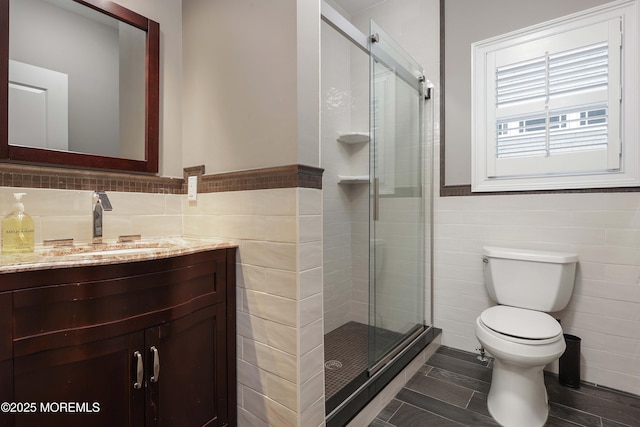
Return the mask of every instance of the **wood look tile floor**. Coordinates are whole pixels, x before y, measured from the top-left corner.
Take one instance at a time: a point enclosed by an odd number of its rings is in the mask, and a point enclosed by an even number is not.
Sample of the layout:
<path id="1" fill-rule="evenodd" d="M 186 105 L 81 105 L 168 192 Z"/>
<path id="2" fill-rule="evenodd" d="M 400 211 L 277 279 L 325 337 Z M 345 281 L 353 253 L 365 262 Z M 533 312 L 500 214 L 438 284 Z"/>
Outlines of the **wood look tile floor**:
<path id="1" fill-rule="evenodd" d="M 493 360 L 481 363 L 474 354 L 446 347 L 440 347 L 437 351 L 383 410 L 369 427 L 414 427 L 433 426 L 438 427 L 461 426 L 498 426 L 487 411 L 486 402 L 491 380 Z M 586 384 L 577 389 L 562 386 L 554 374 L 544 374 L 550 402 L 550 414 L 545 426 L 558 427 L 592 426 L 598 427 L 640 426 L 640 397 L 598 386 Z"/>

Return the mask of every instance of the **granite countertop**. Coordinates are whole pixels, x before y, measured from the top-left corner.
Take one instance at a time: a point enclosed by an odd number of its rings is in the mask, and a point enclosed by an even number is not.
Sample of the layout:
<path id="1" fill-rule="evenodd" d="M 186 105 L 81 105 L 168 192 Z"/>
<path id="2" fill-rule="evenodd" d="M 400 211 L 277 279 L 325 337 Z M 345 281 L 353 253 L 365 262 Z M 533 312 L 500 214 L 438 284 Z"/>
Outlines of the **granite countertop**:
<path id="1" fill-rule="evenodd" d="M 0 274 L 45 269 L 111 264 L 163 258 L 210 250 L 220 249 L 235 248 L 237 244 L 227 241 L 211 239 L 172 237 L 170 238 L 146 239 L 129 242 L 106 242 L 102 244 L 76 244 L 72 246 L 49 247 L 37 246 L 33 253 L 19 254 L 0 254 Z"/>

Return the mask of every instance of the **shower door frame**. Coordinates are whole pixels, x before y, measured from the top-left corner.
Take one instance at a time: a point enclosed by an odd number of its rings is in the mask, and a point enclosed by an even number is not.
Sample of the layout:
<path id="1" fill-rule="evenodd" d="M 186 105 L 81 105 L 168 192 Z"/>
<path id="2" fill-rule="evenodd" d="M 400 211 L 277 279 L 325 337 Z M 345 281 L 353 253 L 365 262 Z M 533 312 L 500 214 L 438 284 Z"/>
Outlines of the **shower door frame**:
<path id="1" fill-rule="evenodd" d="M 433 249 L 432 245 L 433 225 L 431 217 L 425 222 L 423 231 L 425 252 L 427 258 L 423 264 L 423 285 L 425 289 L 424 297 L 430 300 L 424 305 L 423 320 L 423 327 L 408 336 L 380 361 L 362 373 L 369 378 L 337 406 L 331 409 L 326 415 L 326 421 L 327 427 L 337 427 L 343 425 L 370 401 L 403 369 L 430 343 L 440 334 L 440 330 L 433 327 L 433 278 L 431 273 L 433 264 Z M 366 54 L 370 56 L 369 38 L 361 32 L 347 19 L 324 0 L 321 0 L 321 19 Z M 433 209 L 433 193 L 428 187 L 433 181 L 433 169 L 427 166 L 426 160 L 432 157 L 422 154 L 422 173 L 421 184 L 423 191 L 422 204 L 425 212 L 430 216 Z M 433 91 L 433 86 L 422 78 L 411 76 L 416 85 L 420 85 L 425 100 L 430 99 Z M 426 143 L 423 123 L 420 132 L 421 142 Z M 435 119 L 432 106 L 430 120 Z M 402 73 L 402 78 L 408 77 L 411 73 Z M 427 179 L 429 173 L 432 179 Z M 426 117 L 422 117 L 422 124 Z"/>
<path id="2" fill-rule="evenodd" d="M 355 27 L 352 23 L 325 1 L 321 1 L 321 19 L 328 24 L 368 55 L 373 55 L 383 62 L 397 65 L 395 69 L 397 76 L 410 86 L 414 87 L 425 100 L 431 98 L 432 87 L 426 80 L 423 74 L 419 76 L 415 76 L 402 65 L 398 63 L 375 44 L 371 43 L 371 39 Z M 433 323 L 433 285 L 429 282 L 429 316 L 427 316 L 427 306 L 424 307 L 423 322 L 424 327 L 411 333 L 392 351 L 379 361 L 369 366 L 368 375 L 372 376 L 409 344 L 419 338 Z M 423 117 L 421 117 L 420 136 L 423 140 L 424 134 Z M 423 158 L 423 176 L 421 184 L 424 188 L 424 162 Z M 371 173 L 371 188 L 376 187 Z M 431 207 L 431 203 L 425 203 L 425 209 Z M 426 271 L 423 277 L 426 286 Z M 432 258 L 433 252 L 431 248 L 429 256 Z M 433 266 L 432 259 L 428 263 Z"/>

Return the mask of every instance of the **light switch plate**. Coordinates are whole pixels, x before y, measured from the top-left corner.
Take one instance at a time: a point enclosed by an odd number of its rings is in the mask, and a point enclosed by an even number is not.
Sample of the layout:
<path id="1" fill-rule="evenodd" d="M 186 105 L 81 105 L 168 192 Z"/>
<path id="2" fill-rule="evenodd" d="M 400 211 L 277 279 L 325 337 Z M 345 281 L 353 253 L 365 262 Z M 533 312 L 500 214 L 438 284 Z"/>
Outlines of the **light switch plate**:
<path id="1" fill-rule="evenodd" d="M 191 201 L 196 201 L 197 199 L 197 189 L 198 177 L 196 176 L 189 176 L 188 179 L 188 200 Z"/>

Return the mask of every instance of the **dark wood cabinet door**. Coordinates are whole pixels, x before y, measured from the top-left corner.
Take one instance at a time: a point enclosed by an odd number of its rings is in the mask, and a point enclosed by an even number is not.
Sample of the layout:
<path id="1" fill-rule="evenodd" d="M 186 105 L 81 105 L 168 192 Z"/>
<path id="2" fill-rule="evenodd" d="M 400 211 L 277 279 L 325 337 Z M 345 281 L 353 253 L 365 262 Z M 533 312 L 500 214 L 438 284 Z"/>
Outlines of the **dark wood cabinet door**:
<path id="1" fill-rule="evenodd" d="M 11 292 L 1 292 L 0 295 L 0 402 L 13 402 L 13 354 L 12 331 L 12 296 Z M 0 426 L 9 426 L 13 424 L 13 415 L 9 412 L 0 411 Z"/>
<path id="2" fill-rule="evenodd" d="M 14 402 L 27 403 L 34 403 L 36 407 L 34 413 L 23 413 L 15 415 L 15 426 L 80 426 L 85 427 L 144 426 L 145 391 L 143 386 L 139 389 L 134 388 L 137 376 L 137 360 L 134 356 L 135 351 L 144 352 L 144 331 L 85 344 L 54 349 L 16 358 L 14 362 Z"/>
<path id="3" fill-rule="evenodd" d="M 30 271 L 13 275 L 0 282 L 0 319 L 0 401 L 23 405 L 12 412 L 0 412 L 0 426 L 87 426 L 91 427 L 184 426 L 220 426 L 235 425 L 236 396 L 235 329 L 235 248 L 196 253 L 172 258 L 81 268 Z M 138 377 L 138 359 L 141 365 L 139 387 L 134 386 Z"/>
<path id="4" fill-rule="evenodd" d="M 198 310 L 189 315 L 146 331 L 146 375 L 148 399 L 147 404 L 147 425 L 164 427 L 177 426 L 221 426 L 227 424 L 227 411 L 226 328 L 224 304 L 218 304 Z M 157 381 L 150 380 L 154 374 L 154 356 L 160 360 Z"/>

